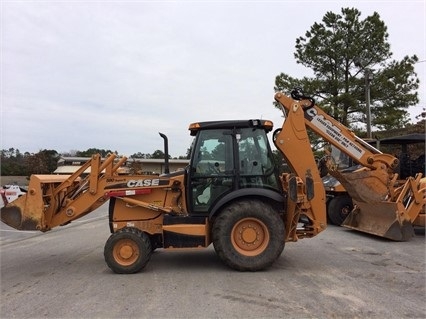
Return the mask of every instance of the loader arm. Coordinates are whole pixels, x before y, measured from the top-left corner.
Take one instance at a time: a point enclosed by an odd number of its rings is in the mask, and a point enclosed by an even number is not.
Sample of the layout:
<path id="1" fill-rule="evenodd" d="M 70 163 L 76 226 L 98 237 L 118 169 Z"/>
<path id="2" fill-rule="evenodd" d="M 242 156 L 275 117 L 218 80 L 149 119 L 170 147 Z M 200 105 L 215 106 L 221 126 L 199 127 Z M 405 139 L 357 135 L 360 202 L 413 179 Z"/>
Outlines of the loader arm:
<path id="1" fill-rule="evenodd" d="M 418 216 L 425 204 L 425 191 L 420 182 L 421 175 L 407 179 L 403 185 L 396 183 L 397 175 L 394 171 L 398 164 L 398 159 L 389 154 L 384 154 L 359 138 L 348 128 L 330 116 L 317 106 L 312 98 L 305 96 L 302 91 L 297 89 L 291 92 L 291 97 L 280 93 L 275 94 L 275 99 L 283 108 L 287 118 L 275 141 L 277 147 L 288 161 L 289 165 L 298 176 L 305 176 L 307 167 L 311 168 L 310 174 L 313 178 L 316 192 L 321 191 L 318 184 L 322 183 L 318 172 L 314 169 L 313 156 L 307 137 L 306 129 L 308 128 L 339 149 L 363 167 L 353 172 L 345 173 L 340 172 L 336 169 L 330 169 L 329 173 L 338 179 L 352 198 L 355 205 L 353 210 L 342 225 L 347 227 L 395 240 L 408 240 L 413 234 L 412 223 Z M 324 216 L 320 212 L 321 220 Z M 315 211 L 313 204 L 311 209 Z M 315 218 L 319 214 L 313 214 Z"/>
<path id="2" fill-rule="evenodd" d="M 131 205 L 143 207 L 153 211 L 153 216 L 158 215 L 158 211 L 169 212 L 173 209 L 169 207 L 156 206 L 151 203 L 142 201 L 137 195 L 143 195 L 150 194 L 154 188 L 168 188 L 172 182 L 168 179 L 162 179 L 157 176 L 144 176 L 118 175 L 117 170 L 126 160 L 125 156 L 115 163 L 116 155 L 110 155 L 102 163 L 100 155 L 96 154 L 72 175 L 32 175 L 30 180 L 27 194 L 10 203 L 1 209 L 1 220 L 8 225 L 18 230 L 39 230 L 45 232 L 57 226 L 67 224 L 91 212 L 105 203 L 112 197 L 116 197 Z M 86 177 L 84 172 L 90 169 L 90 173 Z"/>

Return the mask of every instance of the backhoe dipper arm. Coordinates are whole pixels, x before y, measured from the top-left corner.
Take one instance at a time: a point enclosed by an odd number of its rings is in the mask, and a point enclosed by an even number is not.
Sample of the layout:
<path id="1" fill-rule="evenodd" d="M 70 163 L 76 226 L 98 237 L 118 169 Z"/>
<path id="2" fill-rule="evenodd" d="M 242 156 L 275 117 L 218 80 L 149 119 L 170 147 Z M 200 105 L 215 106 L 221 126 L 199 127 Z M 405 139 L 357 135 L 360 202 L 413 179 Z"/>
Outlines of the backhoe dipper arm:
<path id="1" fill-rule="evenodd" d="M 304 111 L 300 113 L 304 118 L 305 125 L 314 132 L 322 137 L 328 142 L 332 144 L 361 165 L 372 169 L 383 168 L 383 164 L 392 171 L 398 164 L 398 159 L 391 155 L 382 153 L 358 137 L 348 128 L 326 113 L 314 103 L 313 99 L 305 96 L 299 91 L 296 90 L 292 92 L 292 98 L 280 93 L 275 94 L 275 100 L 283 106 L 287 114 L 294 111 L 293 109 L 298 106 Z"/>

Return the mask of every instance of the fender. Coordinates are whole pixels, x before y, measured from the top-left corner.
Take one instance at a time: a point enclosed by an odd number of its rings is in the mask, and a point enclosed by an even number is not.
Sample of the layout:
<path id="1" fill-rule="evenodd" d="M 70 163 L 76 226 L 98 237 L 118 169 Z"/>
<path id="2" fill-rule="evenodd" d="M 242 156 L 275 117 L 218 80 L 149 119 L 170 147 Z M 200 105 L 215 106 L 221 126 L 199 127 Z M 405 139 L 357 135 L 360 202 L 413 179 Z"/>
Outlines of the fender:
<path id="1" fill-rule="evenodd" d="M 232 201 L 236 199 L 250 196 L 264 198 L 271 200 L 275 202 L 284 205 L 281 207 L 284 207 L 285 200 L 283 195 L 275 191 L 269 189 L 259 188 L 246 188 L 244 189 L 240 189 L 232 192 L 219 199 L 213 206 L 209 214 L 209 220 L 214 217 L 223 206 Z"/>

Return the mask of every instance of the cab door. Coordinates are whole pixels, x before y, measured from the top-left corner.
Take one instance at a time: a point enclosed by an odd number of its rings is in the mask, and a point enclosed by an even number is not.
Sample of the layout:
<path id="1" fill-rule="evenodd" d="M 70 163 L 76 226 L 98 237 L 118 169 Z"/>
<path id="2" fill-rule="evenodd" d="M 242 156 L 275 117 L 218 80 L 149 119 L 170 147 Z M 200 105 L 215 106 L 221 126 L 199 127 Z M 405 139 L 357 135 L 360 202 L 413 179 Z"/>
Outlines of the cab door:
<path id="1" fill-rule="evenodd" d="M 193 150 L 192 159 L 190 165 L 189 177 L 188 200 L 192 208 L 192 212 L 196 214 L 208 214 L 209 208 L 221 197 L 234 189 L 235 179 L 233 141 L 232 132 L 228 130 L 219 129 L 203 130 L 197 134 Z"/>

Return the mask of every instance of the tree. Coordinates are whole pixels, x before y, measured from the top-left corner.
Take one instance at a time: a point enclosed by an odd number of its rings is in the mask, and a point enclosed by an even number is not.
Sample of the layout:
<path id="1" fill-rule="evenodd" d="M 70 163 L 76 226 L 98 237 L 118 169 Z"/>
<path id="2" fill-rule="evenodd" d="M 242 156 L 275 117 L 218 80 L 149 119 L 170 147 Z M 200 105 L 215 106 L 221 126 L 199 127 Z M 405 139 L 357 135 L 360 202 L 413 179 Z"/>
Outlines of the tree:
<path id="1" fill-rule="evenodd" d="M 304 36 L 296 39 L 296 51 L 294 55 L 297 63 L 313 70 L 314 77 L 294 78 L 289 75 L 282 73 L 276 77 L 275 90 L 289 92 L 295 87 L 302 87 L 307 94 L 315 97 L 316 103 L 321 105 L 329 114 L 346 126 L 359 129 L 361 123 L 365 123 L 366 110 L 364 73 L 368 71 L 373 73 L 373 80 L 370 93 L 371 101 L 372 126 L 382 129 L 396 128 L 405 126 L 408 122 L 408 115 L 407 108 L 419 102 L 417 90 L 419 86 L 419 81 L 414 70 L 414 65 L 418 60 L 416 55 L 404 57 L 402 61 L 389 60 L 392 56 L 388 40 L 387 28 L 377 12 L 360 21 L 361 12 L 354 8 L 342 8 L 341 15 L 330 12 L 326 13 L 321 23 L 314 23 Z"/>
<path id="2" fill-rule="evenodd" d="M 178 156 L 178 159 L 190 159 L 191 154 L 192 150 L 192 147 L 188 148 L 187 147 L 187 151 L 185 156 L 182 155 Z"/>
<path id="3" fill-rule="evenodd" d="M 8 150 L 4 149 L 0 151 L 1 169 L 1 176 L 23 176 L 27 175 L 27 171 L 25 163 L 26 159 L 31 155 L 27 152 L 23 154 L 18 149 L 10 148 Z"/>
<path id="4" fill-rule="evenodd" d="M 50 174 L 54 172 L 57 167 L 57 163 L 59 158 L 59 154 L 54 150 L 50 150 L 44 149 L 35 154 L 31 154 L 30 156 L 26 157 L 26 170 L 29 175 L 34 174 Z"/>
<path id="5" fill-rule="evenodd" d="M 159 150 L 157 150 L 152 153 L 150 158 L 155 159 L 165 159 L 165 155 L 163 151 Z M 170 159 L 171 157 L 169 154 L 168 158 Z"/>
<path id="6" fill-rule="evenodd" d="M 117 154 L 117 152 L 113 152 L 110 150 L 101 149 L 93 148 L 89 148 L 88 150 L 84 151 L 78 151 L 76 152 L 76 156 L 81 157 L 91 157 L 92 155 L 99 154 L 102 156 L 100 157 L 105 157 L 109 154 L 112 153 Z"/>
<path id="7" fill-rule="evenodd" d="M 146 159 L 147 159 L 151 158 L 151 154 L 147 154 L 139 152 L 133 154 L 129 157 L 131 158 Z"/>

